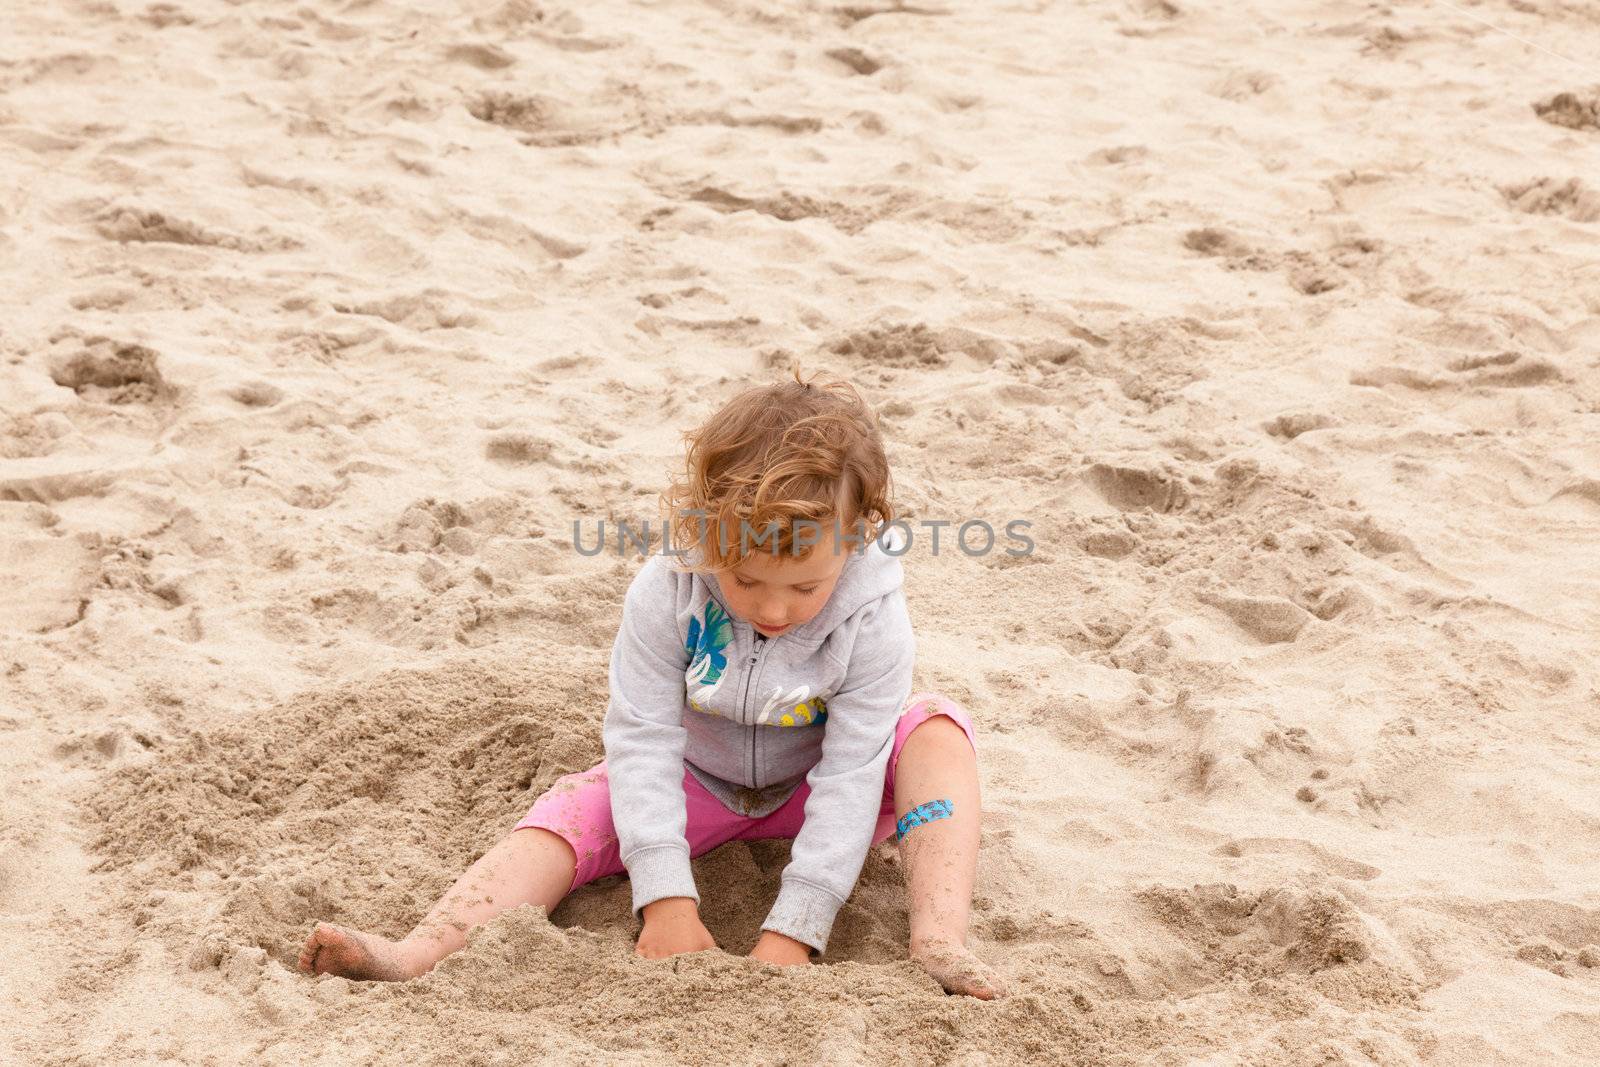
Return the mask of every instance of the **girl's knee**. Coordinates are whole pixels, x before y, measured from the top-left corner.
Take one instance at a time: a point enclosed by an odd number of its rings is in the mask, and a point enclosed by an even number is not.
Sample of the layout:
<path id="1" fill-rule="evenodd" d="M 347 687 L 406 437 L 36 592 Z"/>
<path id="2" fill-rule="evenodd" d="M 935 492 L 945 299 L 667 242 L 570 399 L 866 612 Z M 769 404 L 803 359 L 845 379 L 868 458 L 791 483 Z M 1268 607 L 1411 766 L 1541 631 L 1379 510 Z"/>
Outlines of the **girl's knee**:
<path id="1" fill-rule="evenodd" d="M 912 739 L 919 739 L 925 743 L 935 741 L 941 744 L 960 744 L 965 747 L 970 747 L 966 731 L 956 719 L 948 715 L 936 713 L 912 727 L 906 743 L 911 744 Z"/>
<path id="2" fill-rule="evenodd" d="M 960 722 L 947 715 L 935 714 L 915 725 L 901 746 L 901 759 L 909 752 L 915 760 L 930 758 L 941 763 L 976 763 L 976 751 L 974 743 Z"/>
<path id="3" fill-rule="evenodd" d="M 917 693 L 908 702 L 908 719 L 915 720 L 903 736 L 902 745 L 909 744 L 912 738 L 920 738 L 919 744 L 937 744 L 954 748 L 963 743 L 975 754 L 976 744 L 971 720 L 959 703 L 939 693 Z"/>
<path id="4" fill-rule="evenodd" d="M 520 851 L 533 852 L 552 851 L 559 855 L 564 855 L 576 864 L 576 851 L 574 845 L 563 836 L 546 827 L 535 825 L 519 825 L 507 836 L 510 846 Z"/>

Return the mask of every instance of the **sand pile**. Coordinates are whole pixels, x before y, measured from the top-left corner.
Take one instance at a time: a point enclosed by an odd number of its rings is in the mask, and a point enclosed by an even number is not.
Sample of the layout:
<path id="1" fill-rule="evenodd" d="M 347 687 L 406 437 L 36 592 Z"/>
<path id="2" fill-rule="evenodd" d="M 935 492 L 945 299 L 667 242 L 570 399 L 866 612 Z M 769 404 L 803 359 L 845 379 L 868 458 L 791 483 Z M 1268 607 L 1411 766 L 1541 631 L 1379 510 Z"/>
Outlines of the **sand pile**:
<path id="1" fill-rule="evenodd" d="M 1368 1017 L 1378 1033 L 1415 1014 L 1417 982 L 1392 961 L 1333 882 L 1247 893 L 1232 885 L 1150 888 L 1127 902 L 1150 917 L 1162 959 L 1125 960 L 1091 929 L 1070 922 L 1021 925 L 983 900 L 986 932 L 1005 945 L 1018 995 L 996 1007 L 948 997 L 904 956 L 906 924 L 894 849 L 879 847 L 840 922 L 827 965 L 788 975 L 731 956 L 651 963 L 633 957 L 627 888 L 617 877 L 579 891 L 549 921 L 527 906 L 500 918 L 425 980 L 400 988 L 291 974 L 299 944 L 314 922 L 325 918 L 398 938 L 554 778 L 598 758 L 595 683 L 604 665 L 571 655 L 571 676 L 465 658 L 435 669 L 397 671 L 303 696 L 224 728 L 205 731 L 108 776 L 91 800 L 106 829 L 95 844 L 131 924 L 187 961 L 187 981 L 229 987 L 265 1022 L 288 1031 L 275 1050 L 415 1046 L 420 1062 L 523 1062 L 528 1055 L 642 1055 L 652 1062 L 735 1058 L 761 1040 L 780 1058 L 918 1063 L 950 1055 L 1014 1062 L 1068 1055 L 1082 1062 L 1123 1062 L 1162 1049 L 1211 1047 L 1210 1028 L 1166 997 L 1204 997 L 1243 1014 L 1299 1010 Z M 787 857 L 786 841 L 731 844 L 696 862 L 708 925 L 724 947 L 737 952 L 753 943 Z"/>
<path id="2" fill-rule="evenodd" d="M 574 670 L 538 671 L 527 665 L 494 669 L 469 660 L 434 672 L 400 672 L 306 696 L 215 732 L 203 732 L 163 750 L 159 759 L 112 774 L 91 800 L 105 830 L 95 844 L 106 868 L 157 894 L 191 892 L 201 886 L 223 903 L 216 932 L 291 965 L 304 934 L 319 917 L 402 937 L 465 867 L 507 830 L 558 775 L 588 767 L 600 757 L 596 708 L 604 708 L 592 687 L 598 668 L 584 650 L 553 648 L 548 653 Z M 145 900 L 139 913 L 159 926 L 162 910 Z"/>

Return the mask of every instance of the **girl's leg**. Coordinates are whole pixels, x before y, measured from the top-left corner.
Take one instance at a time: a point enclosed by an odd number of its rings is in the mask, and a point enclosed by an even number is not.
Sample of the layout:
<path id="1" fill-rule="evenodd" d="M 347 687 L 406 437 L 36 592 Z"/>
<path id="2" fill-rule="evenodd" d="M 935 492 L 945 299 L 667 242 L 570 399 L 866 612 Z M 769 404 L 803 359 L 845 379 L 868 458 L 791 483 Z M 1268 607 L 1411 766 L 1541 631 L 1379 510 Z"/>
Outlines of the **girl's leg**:
<path id="1" fill-rule="evenodd" d="M 464 946 L 467 931 L 520 904 L 543 905 L 548 915 L 573 888 L 624 870 L 611 813 L 608 775 L 604 761 L 587 771 L 560 777 L 536 802 L 512 832 L 472 865 L 408 936 L 398 942 L 327 923 L 317 925 L 298 959 L 303 970 L 369 980 L 404 980 L 427 972 L 442 958 Z M 704 789 L 686 768 L 683 781 L 687 819 L 686 834 L 694 857 L 730 839 L 749 821 L 732 814 Z"/>
<path id="2" fill-rule="evenodd" d="M 520 904 L 541 905 L 551 913 L 572 887 L 576 863 L 575 851 L 566 840 L 545 828 L 529 827 L 516 829 L 468 868 L 409 935 L 398 942 L 328 923 L 318 923 L 299 956 L 299 967 L 307 972 L 332 974 L 360 980 L 405 980 L 426 973 L 442 958 L 464 946 L 467 931 Z"/>
<path id="3" fill-rule="evenodd" d="M 892 784 L 895 818 L 910 823 L 899 843 L 909 900 L 910 953 L 947 991 L 987 999 L 1005 993 L 1000 976 L 965 948 L 969 911 L 976 872 L 979 838 L 980 798 L 975 750 L 963 728 L 951 715 L 934 713 L 913 726 L 898 755 Z"/>

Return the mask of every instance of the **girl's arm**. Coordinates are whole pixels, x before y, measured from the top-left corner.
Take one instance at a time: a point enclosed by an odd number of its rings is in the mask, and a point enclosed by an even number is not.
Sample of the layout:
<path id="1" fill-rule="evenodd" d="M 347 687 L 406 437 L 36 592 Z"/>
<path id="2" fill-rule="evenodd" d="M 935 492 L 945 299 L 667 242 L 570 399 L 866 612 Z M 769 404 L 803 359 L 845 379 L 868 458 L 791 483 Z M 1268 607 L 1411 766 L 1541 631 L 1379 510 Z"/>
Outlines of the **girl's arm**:
<path id="1" fill-rule="evenodd" d="M 629 586 L 610 662 L 610 698 L 603 729 L 612 810 L 621 859 L 632 881 L 632 908 L 637 915 L 648 904 L 668 898 L 687 898 L 697 905 L 700 899 L 691 872 L 683 785 L 686 732 L 682 724 L 688 651 L 678 634 L 674 611 L 676 584 L 665 556 L 651 556 Z"/>
<path id="2" fill-rule="evenodd" d="M 862 622 L 849 652 L 850 659 L 842 689 L 828 700 L 821 758 L 806 777 L 812 791 L 805 804 L 803 824 L 794 840 L 778 897 L 762 927 L 823 952 L 837 912 L 853 889 L 868 851 L 881 807 L 886 770 L 898 718 L 911 691 L 916 642 L 901 590 L 877 604 L 876 611 Z"/>

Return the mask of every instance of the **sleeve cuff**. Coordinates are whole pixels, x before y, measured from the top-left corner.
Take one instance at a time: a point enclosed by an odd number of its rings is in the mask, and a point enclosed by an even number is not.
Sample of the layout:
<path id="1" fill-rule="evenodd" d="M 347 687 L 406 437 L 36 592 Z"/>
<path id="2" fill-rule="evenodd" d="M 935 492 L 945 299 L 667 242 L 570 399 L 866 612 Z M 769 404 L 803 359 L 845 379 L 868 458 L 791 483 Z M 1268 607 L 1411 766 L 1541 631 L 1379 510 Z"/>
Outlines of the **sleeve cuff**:
<path id="1" fill-rule="evenodd" d="M 845 902 L 828 890 L 808 882 L 793 878 L 785 878 L 775 902 L 761 929 L 781 934 L 808 945 L 820 953 L 824 952 L 836 915 Z"/>
<path id="2" fill-rule="evenodd" d="M 671 845 L 659 845 L 637 850 L 631 854 L 625 862 L 632 886 L 632 907 L 636 916 L 646 904 L 669 897 L 690 897 L 698 904 L 700 900 L 694 881 L 687 848 Z"/>

